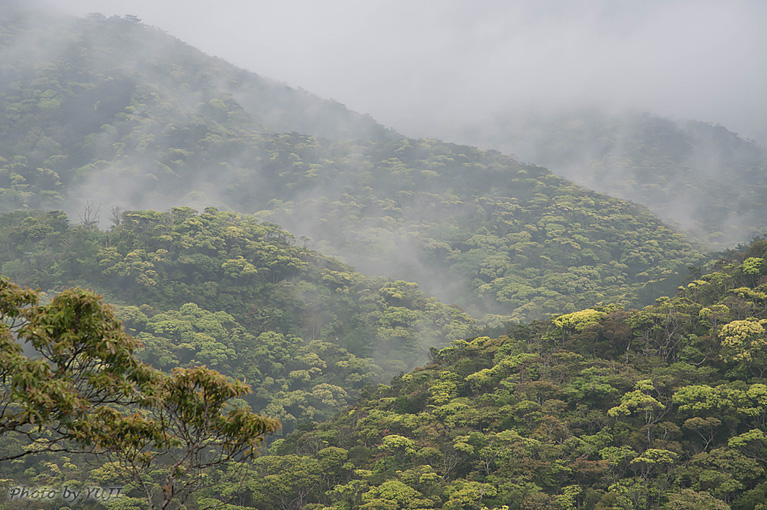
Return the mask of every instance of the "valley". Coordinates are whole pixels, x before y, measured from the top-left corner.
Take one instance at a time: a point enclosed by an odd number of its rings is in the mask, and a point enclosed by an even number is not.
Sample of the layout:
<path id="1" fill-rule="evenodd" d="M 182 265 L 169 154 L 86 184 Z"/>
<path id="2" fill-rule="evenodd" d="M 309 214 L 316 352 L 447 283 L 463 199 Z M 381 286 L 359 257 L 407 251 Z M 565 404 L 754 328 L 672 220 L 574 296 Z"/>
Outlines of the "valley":
<path id="1" fill-rule="evenodd" d="M 527 118 L 499 117 L 495 124 L 446 128 L 443 138 L 411 138 L 332 101 L 235 67 L 130 16 L 75 18 L 9 1 L 0 13 L 0 313 L 3 317 L 0 392 L 8 400 L 0 420 L 0 485 L 8 486 L 124 487 L 118 500 L 88 503 L 89 508 L 132 509 L 160 508 L 177 487 L 182 495 L 164 508 L 400 509 L 758 509 L 766 496 L 767 332 L 766 149 L 719 126 L 638 113 L 610 114 L 593 110 Z M 25 400 L 52 390 L 20 368 L 39 362 L 40 346 L 20 335 L 54 335 L 59 320 L 78 317 L 64 339 L 82 334 L 79 304 L 54 311 L 74 287 L 101 294 L 105 309 L 81 320 L 99 325 L 121 321 L 129 357 L 74 358 L 52 378 L 66 388 L 103 395 L 69 408 L 56 399 Z M 236 457 L 187 471 L 173 468 L 174 457 L 195 439 L 162 427 L 175 416 L 211 417 L 226 433 L 245 415 L 266 445 L 257 458 Z M 115 379 L 68 380 L 69 368 L 117 366 Z M 219 390 L 214 415 L 200 410 L 174 414 L 204 393 Z M 138 439 L 116 444 L 86 416 L 102 412 L 115 416 L 111 435 Z M 62 502 L 11 501 L 8 490 L 0 495 L 0 508 L 63 508 Z M 158 371 L 137 374 L 124 383 L 120 362 Z M 50 325 L 26 331 L 48 308 Z M 139 419 L 161 415 L 159 434 Z"/>

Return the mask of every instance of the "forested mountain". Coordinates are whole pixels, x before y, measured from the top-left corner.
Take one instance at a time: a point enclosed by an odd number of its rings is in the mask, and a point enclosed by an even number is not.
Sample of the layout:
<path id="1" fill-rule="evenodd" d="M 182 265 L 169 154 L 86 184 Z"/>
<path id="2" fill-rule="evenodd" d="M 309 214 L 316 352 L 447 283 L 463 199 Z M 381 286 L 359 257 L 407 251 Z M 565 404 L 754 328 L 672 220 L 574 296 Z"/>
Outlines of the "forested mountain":
<path id="1" fill-rule="evenodd" d="M 767 492 L 767 378 L 767 237 L 737 251 L 726 252 L 711 272 L 679 288 L 677 295 L 636 311 L 609 304 L 468 337 L 440 350 L 434 348 L 429 364 L 393 379 L 389 385 L 367 386 L 361 399 L 324 423 L 310 421 L 271 445 L 269 454 L 254 460 L 248 472 L 214 469 L 208 473 L 207 487 L 187 501 L 187 508 L 206 508 L 224 501 L 226 509 L 486 509 L 668 509 L 749 510 L 762 508 Z M 210 313 L 191 303 L 155 314 L 150 306 L 121 308 L 130 329 L 144 331 L 147 358 L 156 363 L 184 364 L 183 355 L 198 362 L 218 357 L 218 364 L 237 373 L 253 373 L 251 366 L 237 367 L 227 350 L 228 346 L 260 369 L 277 370 L 277 359 L 265 359 L 280 349 L 279 343 L 260 339 L 250 344 L 228 313 Z M 0 464 L 3 483 L 75 487 L 123 485 L 124 497 L 109 503 L 89 502 L 93 508 L 147 508 L 135 484 L 126 484 L 119 464 L 91 462 L 65 454 L 46 453 Z M 245 219 L 210 210 L 198 216 L 181 209 L 163 217 L 164 233 L 148 245 L 179 235 L 188 244 L 218 241 L 202 233 L 259 227 Z M 320 350 L 296 350 L 305 368 L 291 373 L 282 386 L 366 365 L 324 342 Z M 165 253 L 155 250 L 156 271 L 183 269 L 184 249 Z M 291 250 L 277 232 L 261 225 L 262 233 L 271 233 L 271 243 L 262 238 L 251 244 L 290 256 Z M 0 496 L 1 508 L 60 508 L 60 501 L 7 501 Z M 116 227 L 115 252 L 148 237 L 146 231 L 120 232 Z M 103 251 L 101 278 L 109 279 L 112 267 L 123 267 L 109 247 Z M 336 399 L 330 384 L 318 384 L 314 393 L 293 391 L 292 396 Z M 139 283 L 156 278 L 147 264 L 135 265 Z M 151 213 L 127 213 L 123 221 L 150 224 Z M 230 279 L 221 278 L 223 293 L 236 294 Z M 19 443 L 5 442 L 2 453 L 23 447 Z M 272 271 L 297 270 L 297 260 Z M 390 287 L 381 290 L 385 298 L 398 298 Z M 96 235 L 77 227 L 79 236 Z M 226 246 L 239 246 L 229 238 Z M 250 351 L 260 343 L 265 349 Z"/>
<path id="2" fill-rule="evenodd" d="M 64 213 L 13 213 L 0 217 L 1 272 L 18 283 L 52 292 L 75 285 L 97 290 L 115 304 L 128 332 L 146 344 L 140 356 L 161 370 L 202 365 L 247 381 L 256 388 L 249 404 L 281 420 L 287 432 L 299 421 L 328 419 L 343 406 L 352 403 L 365 384 L 384 382 L 424 360 L 430 347 L 443 345 L 471 334 L 474 320 L 457 308 L 447 306 L 427 296 L 413 283 L 364 277 L 344 264 L 295 244 L 293 237 L 273 224 L 210 208 L 201 214 L 187 208 L 175 208 L 165 214 L 151 211 L 121 213 L 109 231 L 100 231 L 93 225 L 70 225 Z"/>
<path id="3" fill-rule="evenodd" d="M 112 304 L 125 329 L 143 344 L 137 358 L 163 371 L 204 366 L 252 385 L 254 392 L 233 404 L 281 420 L 284 432 L 244 478 L 228 467 L 199 474 L 207 487 L 184 508 L 387 509 L 758 509 L 767 497 L 767 239 L 758 238 L 711 261 L 644 206 L 585 189 L 536 164 L 526 164 L 500 152 L 428 139 L 408 139 L 341 105 L 277 83 L 208 56 L 132 16 L 73 19 L 5 0 L 0 11 L 0 273 L 18 284 L 40 289 L 43 301 L 74 285 L 96 290 Z M 524 157 L 642 203 L 679 222 L 705 246 L 721 246 L 764 230 L 765 151 L 719 127 L 696 123 L 684 126 L 646 115 L 615 117 L 594 113 L 545 119 L 517 131 L 510 120 L 494 134 L 501 150 L 511 133 L 528 145 Z M 62 452 L 23 456 L 0 463 L 0 484 L 125 486 L 125 498 L 107 503 L 87 501 L 91 508 L 145 509 L 136 485 L 125 481 L 124 466 Z M 43 446 L 9 439 L 0 446 L 0 459 Z M 1 295 L 3 321 L 16 320 L 7 312 L 24 306 L 16 290 Z M 62 508 L 62 502 L 4 501 L 0 508 Z M 2 354 L 23 352 L 11 328 L 4 328 Z M 0 369 L 0 394 L 8 395 L 10 369 Z M 139 472 L 162 493 L 157 471 Z M 686 218 L 674 214 L 687 200 L 696 205 Z"/>
<path id="4" fill-rule="evenodd" d="M 82 216 L 90 203 L 105 219 L 111 207 L 162 209 L 184 205 L 235 210 L 277 222 L 296 235 L 309 237 L 314 246 L 355 266 L 362 272 L 418 282 L 427 293 L 461 306 L 476 317 L 491 313 L 521 320 L 581 308 L 603 300 L 636 303 L 650 301 L 662 288 L 674 288 L 680 276 L 699 257 L 684 238 L 668 229 L 643 208 L 582 189 L 538 166 L 524 165 L 499 153 L 435 141 L 396 138 L 371 120 L 265 80 L 205 55 L 131 18 L 71 20 L 34 16 L 20 8 L 3 11 L 3 77 L 0 98 L 0 142 L 6 148 L 0 161 L 0 208 L 7 211 L 21 208 L 66 209 L 72 217 Z"/>
<path id="5" fill-rule="evenodd" d="M 177 111 L 173 121 L 178 121 L 180 116 L 190 116 L 202 110 L 221 122 L 226 118 L 226 106 L 219 103 L 236 103 L 240 113 L 228 120 L 233 124 L 256 130 L 275 132 L 294 131 L 330 138 L 378 139 L 395 135 L 367 116 L 350 111 L 338 102 L 322 99 L 312 94 L 238 68 L 220 59 L 211 57 L 156 28 L 144 25 L 134 16 L 110 17 L 94 14 L 87 19 L 72 18 L 32 3 L 5 0 L 0 14 L 3 80 L 2 91 L 10 111 L 26 121 L 17 132 L 36 121 L 49 120 L 68 123 L 73 140 L 95 132 L 115 115 L 129 107 L 133 95 L 151 96 L 166 107 Z M 21 90 L 31 80 L 44 95 Z M 29 113 L 51 114 L 37 117 Z"/>
<path id="6" fill-rule="evenodd" d="M 434 354 L 431 363 L 366 394 L 357 404 L 327 423 L 308 425 L 272 446 L 270 456 L 255 460 L 255 472 L 238 492 L 239 508 L 396 509 L 410 508 L 607 509 L 761 509 L 767 497 L 767 339 L 767 240 L 761 239 L 739 252 L 730 252 L 718 263 L 715 271 L 680 288 L 677 294 L 638 311 L 607 305 L 509 328 L 504 334 L 464 339 Z"/>
<path id="7" fill-rule="evenodd" d="M 200 182 L 192 183 L 193 176 L 176 168 L 189 156 L 183 145 L 209 138 L 218 151 L 227 149 L 219 144 L 224 137 L 230 147 L 242 142 L 239 137 L 257 137 L 259 133 L 295 131 L 332 138 L 383 138 L 388 132 L 370 118 L 352 112 L 336 102 L 327 101 L 243 70 L 207 55 L 158 30 L 144 25 L 132 17 L 78 19 L 39 10 L 8 1 L 0 14 L 0 47 L 4 55 L 0 63 L 0 140 L 3 146 L 2 209 L 54 206 L 67 199 L 80 199 L 94 188 L 72 190 L 95 173 L 103 178 L 106 168 L 134 186 L 111 203 L 146 205 L 149 199 L 141 192 L 168 173 L 185 182 L 185 192 L 199 188 Z M 219 153 L 216 160 L 227 159 Z"/>
<path id="8" fill-rule="evenodd" d="M 723 126 L 688 120 L 673 120 L 646 113 L 608 113 L 597 108 L 565 111 L 507 114 L 499 115 L 494 121 L 461 129 L 449 128 L 435 136 L 450 136 L 463 142 L 496 149 L 548 167 L 555 173 L 589 188 L 644 205 L 668 223 L 679 227 L 709 249 L 725 249 L 763 233 L 767 228 L 767 149 L 752 141 L 743 139 Z"/>

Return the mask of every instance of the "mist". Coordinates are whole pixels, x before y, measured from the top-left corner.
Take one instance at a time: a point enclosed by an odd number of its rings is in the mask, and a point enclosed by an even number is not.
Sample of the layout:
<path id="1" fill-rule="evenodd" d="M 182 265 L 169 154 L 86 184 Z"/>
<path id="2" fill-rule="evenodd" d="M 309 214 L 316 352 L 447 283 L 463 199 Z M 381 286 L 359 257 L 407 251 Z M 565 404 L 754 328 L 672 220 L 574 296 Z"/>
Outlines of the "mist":
<path id="1" fill-rule="evenodd" d="M 436 3 L 374 0 L 370 2 L 293 0 L 279 3 L 230 0 L 213 5 L 208 2 L 171 0 L 48 0 L 49 5 L 78 16 L 97 11 L 109 16 L 131 14 L 205 51 L 244 68 L 340 102 L 409 136 L 453 138 L 457 127 L 491 118 L 498 113 L 529 109 L 545 111 L 595 105 L 610 109 L 641 109 L 662 115 L 722 124 L 743 137 L 767 143 L 767 22 L 767 4 L 758 0 L 610 2 L 606 0 L 568 2 L 527 0 L 512 2 L 494 0 L 471 4 L 454 0 Z"/>
<path id="2" fill-rule="evenodd" d="M 479 181 L 483 171 L 501 164 L 512 176 L 529 172 L 512 160 L 495 161 L 501 154 L 464 154 L 470 147 L 434 147 L 434 140 L 404 141 L 401 146 L 380 146 L 382 159 L 370 159 L 377 150 L 349 140 L 361 122 L 385 139 L 388 133 L 363 115 L 355 117 L 336 103 L 301 99 L 309 94 L 259 77 L 205 56 L 194 47 L 216 54 L 192 36 L 168 37 L 146 25 L 166 26 L 145 16 L 137 3 L 124 19 L 103 8 L 116 3 L 98 6 L 109 19 L 73 22 L 111 30 L 94 32 L 85 41 L 75 34 L 70 47 L 94 69 L 109 68 L 109 78 L 95 77 L 93 87 L 113 86 L 109 104 L 89 105 L 67 117 L 71 127 L 88 135 L 71 169 L 76 169 L 65 207 L 70 216 L 80 215 L 90 204 L 99 209 L 102 227 L 112 207 L 166 209 L 184 204 L 199 210 L 209 205 L 258 215 L 314 242 L 311 247 L 349 262 L 365 273 L 418 281 L 428 293 L 465 308 L 475 315 L 504 312 L 506 304 L 477 305 L 467 278 L 480 271 L 493 281 L 513 262 L 507 257 L 485 261 L 450 252 L 450 232 L 431 233 L 429 222 L 445 221 L 445 210 L 453 223 L 466 225 L 478 209 L 452 210 L 454 203 L 470 203 L 497 192 L 515 196 L 508 179 L 490 179 L 471 196 L 451 197 L 453 185 L 435 180 L 465 175 L 462 162 L 486 157 L 472 180 Z M 589 102 L 587 80 L 604 85 L 601 108 L 611 111 L 631 107 L 605 91 L 627 79 L 617 71 L 612 82 L 596 71 L 618 53 L 616 47 L 597 47 L 596 40 L 630 38 L 629 13 L 592 6 L 584 25 L 564 23 L 567 12 L 573 19 L 586 16 L 578 10 L 542 9 L 540 4 L 521 4 L 515 11 L 499 5 L 493 24 L 484 12 L 479 15 L 452 3 L 422 27 L 420 43 L 407 49 L 406 41 L 380 34 L 378 53 L 364 51 L 368 33 L 361 30 L 357 54 L 361 69 L 373 64 L 390 78 L 388 92 L 360 89 L 354 95 L 376 101 L 385 116 L 410 108 L 397 130 L 424 130 L 423 134 L 516 153 L 519 140 L 512 128 L 521 111 L 538 120 L 577 110 Z M 553 143 L 578 148 L 557 154 L 566 164 L 574 154 L 589 163 L 603 148 L 584 144 L 579 130 L 563 130 Z M 578 169 L 558 164 L 547 149 L 523 158 L 576 180 Z M 420 186 L 400 195 L 399 171 L 392 161 L 405 162 L 418 178 Z M 633 130 L 619 131 L 609 144 L 617 148 L 610 163 L 622 160 Z M 338 28 L 339 52 L 327 51 L 328 58 L 335 59 L 353 46 L 338 23 L 338 18 L 325 28 Z M 367 7 L 371 31 L 384 29 L 380 22 L 393 14 Z M 575 58 L 587 39 L 597 57 L 588 64 Z M 62 60 L 71 44 L 61 44 L 61 48 L 46 49 L 49 63 Z M 690 223 L 694 216 L 687 207 L 670 212 L 677 222 Z M 443 259 L 456 266 L 456 275 L 447 276 L 434 263 Z M 413 29 L 425 17 L 417 12 L 404 23 Z M 439 197 L 439 218 L 430 218 L 433 197 Z M 507 90 L 503 81 L 489 78 L 514 71 Z M 618 179 L 634 188 L 634 174 L 628 171 Z M 38 33 L 51 34 L 51 25 L 36 22 Z M 565 72 L 573 73 L 572 86 L 555 75 Z M 656 185 L 646 179 L 641 182 L 669 193 L 664 181 Z M 422 89 L 441 74 L 441 86 L 432 83 L 432 94 Z M 333 76 L 337 83 L 345 83 L 343 69 Z M 120 44 L 113 44 L 111 28 L 118 30 Z M 326 118 L 342 126 L 331 133 Z M 481 77 L 488 94 L 476 91 Z M 26 39 L 12 49 L 26 52 Z M 544 125 L 538 130 L 548 136 L 553 131 Z M 282 79 L 278 72 L 257 72 Z M 376 180 L 365 172 L 377 168 Z M 736 230 L 728 219 L 724 231 Z M 447 50 L 453 60 L 438 58 Z M 462 193 L 470 185 L 459 180 Z M 362 9 L 354 7 L 349 12 L 361 15 Z M 688 204 L 703 202 L 686 196 Z M 643 11 L 648 20 L 658 14 Z M 322 142 L 305 135 L 323 136 Z M 593 70 L 576 74 L 581 67 Z"/>

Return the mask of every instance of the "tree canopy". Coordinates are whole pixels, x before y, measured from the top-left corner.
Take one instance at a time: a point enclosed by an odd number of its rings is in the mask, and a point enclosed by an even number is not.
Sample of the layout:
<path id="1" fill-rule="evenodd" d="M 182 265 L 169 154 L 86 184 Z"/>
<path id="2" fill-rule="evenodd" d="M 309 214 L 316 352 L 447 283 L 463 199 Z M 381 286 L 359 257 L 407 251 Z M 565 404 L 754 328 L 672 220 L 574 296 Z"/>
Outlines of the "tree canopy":
<path id="1" fill-rule="evenodd" d="M 767 382 L 761 369 L 745 353 L 759 346 L 764 334 L 760 326 L 767 313 L 764 296 L 767 272 L 758 262 L 767 256 L 767 241 L 761 238 L 739 252 L 726 253 L 711 273 L 680 287 L 676 295 L 639 310 L 607 305 L 505 328 L 503 334 L 465 339 L 434 353 L 431 363 L 382 385 L 329 422 L 305 426 L 271 445 L 270 476 L 279 479 L 288 457 L 293 465 L 318 463 L 331 448 L 337 464 L 301 494 L 301 502 L 323 508 L 504 508 L 515 509 L 560 508 L 627 509 L 676 508 L 759 509 L 767 492 Z M 259 473 L 242 490 L 252 508 L 271 508 Z M 286 484 L 282 488 L 288 501 L 297 490 Z"/>
<path id="2" fill-rule="evenodd" d="M 100 207 L 103 221 L 113 206 L 136 210 L 180 205 L 203 209 L 210 206 L 253 214 L 279 224 L 326 254 L 341 258 L 363 273 L 418 283 L 424 291 L 475 316 L 511 314 L 517 321 L 541 318 L 551 313 L 573 312 L 603 301 L 642 306 L 677 287 L 688 266 L 700 262 L 700 256 L 685 238 L 663 224 L 643 207 L 583 189 L 539 166 L 523 163 L 501 153 L 427 139 L 408 139 L 388 132 L 375 122 L 339 106 L 281 86 L 203 54 L 151 27 L 119 18 L 59 21 L 19 9 L 0 18 L 7 31 L 0 96 L 0 142 L 6 149 L 0 161 L 0 211 L 68 209 L 70 216 L 93 222 Z M 147 286 L 155 279 L 139 251 L 112 270 Z M 63 55 L 25 49 L 26 36 L 66 50 Z M 254 276 L 235 254 L 227 264 L 228 276 Z"/>
<path id="3" fill-rule="evenodd" d="M 140 361 L 135 352 L 141 345 L 139 341 L 125 333 L 113 310 L 92 292 L 74 288 L 58 294 L 48 303 L 41 303 L 43 296 L 34 291 L 21 288 L 2 276 L 0 284 L 0 393 L 3 402 L 0 411 L 0 435 L 4 440 L 0 461 L 7 461 L 45 453 L 102 455 L 114 462 L 118 472 L 142 488 L 147 503 L 153 508 L 165 509 L 175 500 L 185 500 L 193 490 L 199 489 L 208 468 L 254 457 L 265 436 L 279 430 L 279 422 L 252 412 L 246 407 L 229 408 L 230 403 L 249 392 L 251 387 L 206 368 L 176 369 L 168 375 Z"/>

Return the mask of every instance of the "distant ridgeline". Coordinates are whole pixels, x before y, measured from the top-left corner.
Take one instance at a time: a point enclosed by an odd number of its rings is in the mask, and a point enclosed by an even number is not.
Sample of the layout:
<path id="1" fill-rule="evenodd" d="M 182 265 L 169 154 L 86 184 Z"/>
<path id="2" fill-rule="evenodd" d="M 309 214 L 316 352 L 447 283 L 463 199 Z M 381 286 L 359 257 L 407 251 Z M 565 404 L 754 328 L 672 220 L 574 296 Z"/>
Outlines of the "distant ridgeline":
<path id="1" fill-rule="evenodd" d="M 492 122 L 453 129 L 449 127 L 434 136 L 450 136 L 465 143 L 494 148 L 546 166 L 558 174 L 589 188 L 644 205 L 664 220 L 679 227 L 707 249 L 725 249 L 767 232 L 767 148 L 752 141 L 742 139 L 722 126 L 694 121 L 671 120 L 646 113 L 606 113 L 595 108 L 552 113 L 524 113 L 500 115 Z"/>
<path id="2" fill-rule="evenodd" d="M 723 258 L 712 273 L 681 287 L 675 297 L 658 299 L 655 305 L 629 312 L 615 306 L 595 307 L 544 321 L 513 326 L 496 339 L 486 336 L 460 341 L 434 354 L 431 363 L 367 394 L 355 405 L 325 424 L 309 424 L 271 446 L 271 455 L 256 460 L 254 471 L 237 496 L 255 508 L 276 508 L 281 500 L 300 500 L 305 508 L 584 509 L 760 509 L 767 497 L 767 239 Z"/>
<path id="3" fill-rule="evenodd" d="M 143 340 L 142 358 L 163 369 L 204 365 L 253 384 L 250 406 L 283 422 L 285 434 L 243 483 L 210 488 L 193 506 L 206 507 L 229 495 L 229 508 L 464 508 L 563 509 L 580 508 L 755 509 L 767 499 L 767 240 L 724 254 L 708 276 L 700 276 L 704 256 L 642 206 L 583 189 L 539 166 L 524 164 L 500 153 L 426 139 L 407 139 L 340 105 L 265 79 L 208 56 L 131 17 L 71 19 L 6 0 L 0 20 L 0 274 L 51 294 L 72 285 L 95 289 L 113 303 L 128 332 Z M 709 126 L 716 147 L 731 142 L 738 193 L 724 185 L 707 210 L 715 228 L 735 228 L 734 217 L 752 234 L 763 209 L 763 167 L 753 147 Z M 680 171 L 676 164 L 687 159 L 684 137 L 669 142 L 677 160 L 653 152 L 668 125 L 661 121 L 631 148 L 590 162 L 605 176 L 629 153 L 621 186 L 629 190 L 646 175 Z M 61 454 L 2 464 L 0 479 L 32 484 L 79 480 L 115 481 L 109 464 L 89 471 Z M 721 180 L 687 179 L 710 195 Z M 741 203 L 745 214 L 733 216 L 730 203 Z M 697 279 L 679 288 L 691 268 Z M 226 477 L 214 470 L 210 482 Z"/>
<path id="4" fill-rule="evenodd" d="M 313 246 L 356 266 L 361 272 L 418 282 L 426 293 L 460 306 L 476 317 L 492 314 L 524 320 L 566 310 L 572 311 L 600 302 L 645 303 L 676 286 L 688 267 L 700 258 L 683 236 L 673 233 L 642 207 L 584 190 L 538 166 L 524 165 L 499 153 L 429 140 L 406 140 L 340 105 L 269 81 L 209 56 L 131 18 L 67 19 L 11 7 L 1 14 L 0 46 L 3 52 L 0 102 L 0 210 L 66 209 L 72 217 L 81 216 L 91 203 L 105 218 L 112 207 L 165 209 L 174 205 L 231 209 L 275 221 L 296 235 L 309 237 Z"/>

